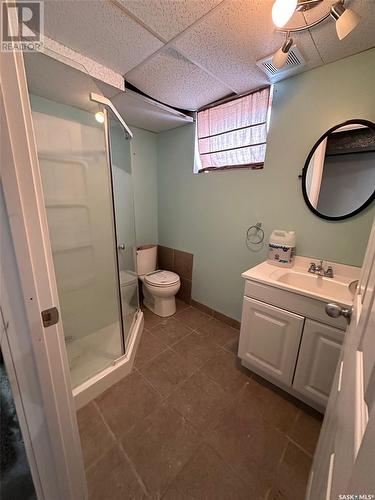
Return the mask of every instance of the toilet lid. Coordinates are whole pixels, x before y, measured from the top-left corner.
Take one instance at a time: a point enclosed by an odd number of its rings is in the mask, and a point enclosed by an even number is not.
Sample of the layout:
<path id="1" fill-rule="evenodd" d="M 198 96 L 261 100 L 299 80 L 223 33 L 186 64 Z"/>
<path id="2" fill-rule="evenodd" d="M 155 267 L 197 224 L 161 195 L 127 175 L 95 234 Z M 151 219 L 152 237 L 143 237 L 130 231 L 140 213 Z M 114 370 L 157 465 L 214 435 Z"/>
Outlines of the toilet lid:
<path id="1" fill-rule="evenodd" d="M 156 286 L 160 286 L 173 285 L 179 281 L 179 275 L 173 272 L 163 270 L 160 270 L 150 273 L 145 276 L 145 282 L 151 285 Z"/>

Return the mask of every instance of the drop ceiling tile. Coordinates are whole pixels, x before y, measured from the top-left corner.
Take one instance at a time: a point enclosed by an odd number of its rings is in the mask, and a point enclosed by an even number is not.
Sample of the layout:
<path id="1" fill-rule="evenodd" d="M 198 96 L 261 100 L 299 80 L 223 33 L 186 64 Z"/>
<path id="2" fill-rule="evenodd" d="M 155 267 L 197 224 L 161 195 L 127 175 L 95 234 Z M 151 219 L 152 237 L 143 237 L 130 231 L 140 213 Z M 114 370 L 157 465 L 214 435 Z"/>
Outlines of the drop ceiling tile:
<path id="1" fill-rule="evenodd" d="M 335 26 L 335 22 L 331 18 L 319 25 L 311 29 L 311 34 L 314 40 L 315 44 L 325 63 L 329 63 L 334 61 L 360 52 L 366 50 L 375 46 L 375 0 L 352 0 L 346 4 L 361 16 L 360 24 L 346 37 L 342 40 L 338 39 Z M 333 3 L 329 0 L 328 4 Z"/>
<path id="2" fill-rule="evenodd" d="M 133 126 L 155 132 L 159 132 L 185 125 L 192 122 L 192 118 L 185 116 L 175 114 L 162 107 L 147 100 L 131 91 L 127 90 L 118 94 L 111 100 L 128 125 Z"/>
<path id="3" fill-rule="evenodd" d="M 153 98 L 171 106 L 191 110 L 195 110 L 208 103 L 214 101 L 231 93 L 231 89 L 218 81 L 192 63 L 172 48 L 166 48 L 140 66 L 136 68 L 125 76 L 126 80 Z"/>
<path id="4" fill-rule="evenodd" d="M 271 16 L 271 11 L 274 0 L 229 0 L 192 28 L 172 43 L 175 48 L 195 63 L 206 69 L 237 92 L 244 92 L 268 83 L 266 75 L 256 66 L 256 61 L 273 53 L 280 47 L 284 39 L 284 35 L 275 32 Z M 310 69 L 323 63 L 308 32 L 293 35 L 293 38 L 308 63 L 302 70 Z M 296 13 L 292 20 L 293 26 L 304 24 L 302 14 Z"/>
<path id="5" fill-rule="evenodd" d="M 65 1 L 49 0 L 45 2 L 45 31 L 46 35 L 112 69 L 122 74 L 134 67 L 163 45 L 160 41 L 116 6 L 109 2 L 98 0 L 83 0 Z"/>
<path id="6" fill-rule="evenodd" d="M 154 1 L 151 6 L 150 0 L 116 0 L 121 4 L 155 32 L 159 34 L 164 40 L 168 41 L 185 29 L 208 12 L 223 0 L 162 0 Z"/>

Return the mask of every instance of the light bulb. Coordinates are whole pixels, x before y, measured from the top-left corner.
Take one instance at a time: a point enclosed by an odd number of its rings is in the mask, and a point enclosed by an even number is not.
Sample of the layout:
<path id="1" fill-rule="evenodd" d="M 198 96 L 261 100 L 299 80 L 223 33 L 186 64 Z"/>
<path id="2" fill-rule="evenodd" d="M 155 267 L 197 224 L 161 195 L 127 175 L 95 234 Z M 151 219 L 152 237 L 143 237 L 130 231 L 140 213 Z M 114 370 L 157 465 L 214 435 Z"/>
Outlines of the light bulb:
<path id="1" fill-rule="evenodd" d="M 342 14 L 338 18 L 336 21 L 336 31 L 339 39 L 341 40 L 347 36 L 358 25 L 360 21 L 360 17 L 357 13 L 347 7 Z"/>
<path id="2" fill-rule="evenodd" d="M 276 27 L 280 28 L 286 25 L 293 15 L 297 6 L 298 0 L 276 0 L 272 8 L 272 18 L 274 23 Z"/>
<path id="3" fill-rule="evenodd" d="M 102 111 L 99 111 L 95 113 L 95 118 L 97 122 L 101 124 L 104 123 L 105 119 L 104 114 Z"/>

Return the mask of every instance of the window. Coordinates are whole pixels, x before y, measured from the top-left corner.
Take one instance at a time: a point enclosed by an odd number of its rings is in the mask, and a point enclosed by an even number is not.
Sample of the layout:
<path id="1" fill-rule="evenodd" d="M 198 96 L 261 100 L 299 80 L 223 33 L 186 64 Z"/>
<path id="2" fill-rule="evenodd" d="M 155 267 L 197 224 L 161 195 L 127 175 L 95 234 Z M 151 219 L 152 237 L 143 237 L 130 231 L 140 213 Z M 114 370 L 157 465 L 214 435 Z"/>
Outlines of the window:
<path id="1" fill-rule="evenodd" d="M 264 163 L 266 147 L 269 111 L 271 103 L 271 86 L 241 97 L 200 110 L 197 114 L 197 159 L 196 172 L 235 168 L 262 168 Z"/>

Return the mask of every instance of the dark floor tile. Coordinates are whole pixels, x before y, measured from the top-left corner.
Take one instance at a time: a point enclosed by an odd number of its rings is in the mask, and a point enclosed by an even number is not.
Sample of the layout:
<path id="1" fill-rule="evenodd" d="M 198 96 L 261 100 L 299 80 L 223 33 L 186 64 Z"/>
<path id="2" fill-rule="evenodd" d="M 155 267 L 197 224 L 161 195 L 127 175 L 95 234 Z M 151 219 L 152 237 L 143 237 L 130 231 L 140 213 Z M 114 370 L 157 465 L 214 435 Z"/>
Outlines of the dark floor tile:
<path id="1" fill-rule="evenodd" d="M 230 393 L 234 394 L 241 390 L 249 381 L 251 374 L 243 369 L 238 358 L 231 353 L 224 351 L 219 351 L 213 358 L 208 361 L 201 367 L 201 371 L 207 375 L 210 378 L 218 383 L 224 389 Z"/>
<path id="2" fill-rule="evenodd" d="M 189 253 L 178 250 L 174 250 L 174 270 L 180 277 L 192 281 L 193 258 L 193 254 Z"/>
<path id="3" fill-rule="evenodd" d="M 256 416 L 260 416 L 273 426 L 283 432 L 287 432 L 292 429 L 299 411 L 299 407 L 296 400 L 276 387 L 254 374 L 242 394 L 242 403 L 247 406 L 247 411 Z"/>
<path id="4" fill-rule="evenodd" d="M 289 435 L 290 437 L 310 454 L 313 455 L 319 436 L 322 423 L 322 417 L 320 414 L 312 412 L 307 412 L 304 410 L 300 410 L 295 423 Z"/>
<path id="5" fill-rule="evenodd" d="M 277 470 L 277 466 L 287 442 L 285 435 L 280 432 L 260 417 L 248 412 L 248 406 L 242 404 L 242 392 L 232 405 L 228 408 L 218 425 L 208 433 L 207 440 L 220 455 L 226 463 L 230 464 L 233 468 L 247 483 L 251 491 L 249 498 L 263 497 L 273 484 L 273 480 Z"/>
<path id="6" fill-rule="evenodd" d="M 157 338 L 151 334 L 148 330 L 143 330 L 141 338 L 138 347 L 135 360 L 135 364 L 137 368 L 142 366 L 145 363 L 162 352 L 166 349 L 166 344 L 162 342 Z"/>
<path id="7" fill-rule="evenodd" d="M 235 475 L 211 447 L 204 443 L 192 457 L 173 482 L 163 497 L 163 500 L 249 500 L 249 490 L 247 486 L 239 477 Z"/>
<path id="8" fill-rule="evenodd" d="M 239 341 L 239 336 L 238 338 L 230 341 L 224 345 L 223 346 L 224 349 L 236 355 L 237 357 L 238 353 Z"/>
<path id="9" fill-rule="evenodd" d="M 289 443 L 281 462 L 279 464 L 275 478 L 275 483 L 267 500 L 291 500 L 304 499 L 310 470 L 312 461 L 310 457 L 292 443 Z"/>
<path id="10" fill-rule="evenodd" d="M 194 330 L 202 326 L 211 319 L 211 317 L 195 308 L 190 307 L 190 308 L 184 310 L 178 313 L 175 317 Z"/>
<path id="11" fill-rule="evenodd" d="M 188 303 L 184 302 L 184 301 L 177 298 L 176 299 L 176 311 L 179 312 L 189 307 L 190 307 Z"/>
<path id="12" fill-rule="evenodd" d="M 154 388 L 155 388 L 165 397 L 169 396 L 176 388 L 180 384 L 192 374 L 192 367 L 187 363 L 186 359 L 182 357 L 174 351 L 168 349 L 162 353 L 148 363 L 144 365 L 140 368 L 140 372 L 144 375 Z"/>
<path id="13" fill-rule="evenodd" d="M 97 408 L 94 403 L 90 403 L 77 412 L 77 418 L 85 467 L 87 468 L 95 462 L 111 448 L 115 445 L 115 441 L 102 419 Z"/>
<path id="14" fill-rule="evenodd" d="M 213 343 L 211 339 L 197 333 L 198 332 L 193 332 L 172 346 L 172 349 L 179 353 L 183 357 L 184 357 L 189 365 L 197 368 L 220 352 L 220 348 L 215 344 Z"/>
<path id="15" fill-rule="evenodd" d="M 143 378 L 139 373 L 134 372 L 113 386 L 97 398 L 96 400 L 107 423 L 118 438 L 122 436 L 132 428 L 141 419 L 150 414 L 161 401 L 161 397 Z"/>
<path id="16" fill-rule="evenodd" d="M 136 469 L 152 498 L 159 498 L 171 482 L 193 454 L 201 442 L 201 438 L 197 432 L 190 423 L 173 409 L 167 406 L 163 406 L 124 437 L 123 444 L 125 450 Z"/>
<path id="17" fill-rule="evenodd" d="M 167 399 L 168 403 L 189 420 L 199 431 L 203 432 L 216 424 L 225 410 L 233 400 L 232 396 L 226 392 L 217 384 L 207 377 L 202 372 L 198 371 L 184 383 Z"/>
<path id="18" fill-rule="evenodd" d="M 147 498 L 141 486 L 119 447 L 116 446 L 108 452 L 94 465 L 86 472 L 89 495 L 89 500 L 111 500 L 140 499 Z"/>
<path id="19" fill-rule="evenodd" d="M 217 344 L 221 346 L 226 346 L 229 342 L 233 342 L 239 339 L 239 331 L 224 323 L 216 319 L 212 319 L 197 329 L 198 332 L 211 337 L 213 341 Z"/>
<path id="20" fill-rule="evenodd" d="M 152 328 L 151 332 L 153 336 L 157 338 L 162 342 L 167 345 L 171 346 L 193 331 L 190 328 L 180 321 L 173 317 L 171 318 L 165 319 L 160 323 Z"/>
<path id="21" fill-rule="evenodd" d="M 146 329 L 150 329 L 154 326 L 155 326 L 163 320 L 163 318 L 155 314 L 150 310 L 147 307 L 143 306 L 142 309 L 144 316 L 144 321 L 145 327 Z"/>

